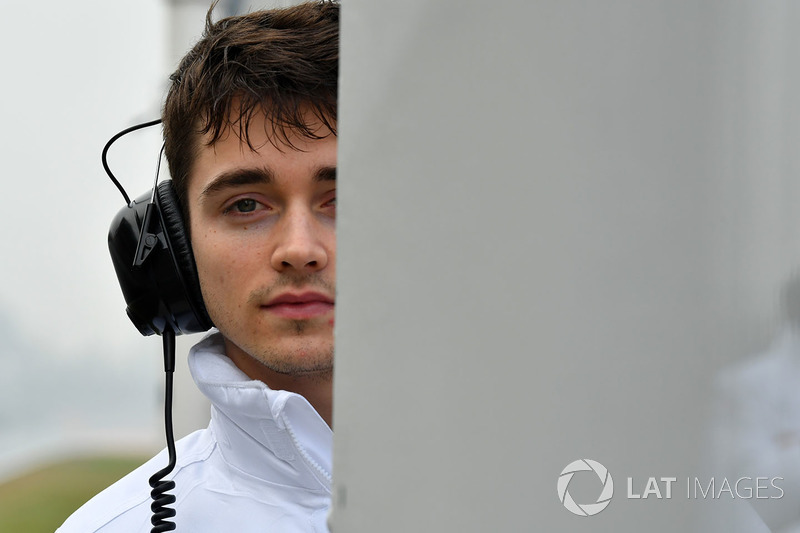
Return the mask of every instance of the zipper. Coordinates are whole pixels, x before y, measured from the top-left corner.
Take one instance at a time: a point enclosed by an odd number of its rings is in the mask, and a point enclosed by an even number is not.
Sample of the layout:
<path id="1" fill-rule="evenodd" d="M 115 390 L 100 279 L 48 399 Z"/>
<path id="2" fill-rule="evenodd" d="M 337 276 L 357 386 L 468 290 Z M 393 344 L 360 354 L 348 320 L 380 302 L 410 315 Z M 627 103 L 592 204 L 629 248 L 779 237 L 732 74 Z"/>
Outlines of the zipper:
<path id="1" fill-rule="evenodd" d="M 327 481 L 329 485 L 332 483 L 332 475 L 311 457 L 299 441 L 293 428 L 287 417 L 282 415 L 281 417 L 289 434 L 292 441 L 302 457 L 306 462 L 308 464 Z"/>

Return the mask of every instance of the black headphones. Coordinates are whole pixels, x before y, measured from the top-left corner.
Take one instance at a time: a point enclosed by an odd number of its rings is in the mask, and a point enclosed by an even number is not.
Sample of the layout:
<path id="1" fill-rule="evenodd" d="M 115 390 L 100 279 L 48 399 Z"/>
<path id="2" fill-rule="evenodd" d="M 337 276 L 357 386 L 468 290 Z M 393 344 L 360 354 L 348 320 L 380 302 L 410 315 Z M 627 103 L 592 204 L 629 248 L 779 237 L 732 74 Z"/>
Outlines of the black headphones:
<path id="1" fill-rule="evenodd" d="M 102 152 L 103 165 L 110 178 L 122 193 L 128 205 L 121 209 L 112 221 L 108 237 L 109 250 L 127 306 L 126 313 L 142 335 L 163 334 L 165 330 L 172 330 L 176 335 L 202 332 L 214 327 L 202 298 L 196 265 L 176 193 L 171 180 L 158 183 L 158 169 L 152 191 L 131 201 L 123 188 L 108 167 L 106 156 L 110 145 L 123 135 L 142 128 L 159 124 L 159 119 L 123 130 L 109 140 Z"/>

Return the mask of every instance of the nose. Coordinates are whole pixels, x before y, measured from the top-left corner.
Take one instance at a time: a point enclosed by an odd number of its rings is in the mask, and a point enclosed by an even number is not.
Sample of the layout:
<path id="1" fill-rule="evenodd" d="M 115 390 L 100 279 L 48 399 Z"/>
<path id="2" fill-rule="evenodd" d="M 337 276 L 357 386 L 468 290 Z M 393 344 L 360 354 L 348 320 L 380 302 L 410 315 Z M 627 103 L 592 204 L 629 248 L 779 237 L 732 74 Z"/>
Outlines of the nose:
<path id="1" fill-rule="evenodd" d="M 324 269 L 328 262 L 328 253 L 324 245 L 322 233 L 324 230 L 311 212 L 299 210 L 287 212 L 276 228 L 278 241 L 271 257 L 271 265 L 277 271 L 282 272 L 293 269 L 301 273 L 310 273 Z"/>

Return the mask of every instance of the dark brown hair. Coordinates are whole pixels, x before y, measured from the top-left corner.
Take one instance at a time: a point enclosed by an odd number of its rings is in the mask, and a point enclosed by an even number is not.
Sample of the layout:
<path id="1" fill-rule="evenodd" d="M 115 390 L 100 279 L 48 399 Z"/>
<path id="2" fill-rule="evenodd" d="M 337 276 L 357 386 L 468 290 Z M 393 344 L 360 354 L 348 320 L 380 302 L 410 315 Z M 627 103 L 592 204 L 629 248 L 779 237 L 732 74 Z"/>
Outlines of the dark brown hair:
<path id="1" fill-rule="evenodd" d="M 337 97 L 339 31 L 339 5 L 330 1 L 319 1 L 281 9 L 261 11 L 212 22 L 213 4 L 207 15 L 205 30 L 201 38 L 183 59 L 172 77 L 162 114 L 166 156 L 184 217 L 188 215 L 186 194 L 189 174 L 203 135 L 209 146 L 218 141 L 228 128 L 253 149 L 247 131 L 253 116 L 265 113 L 272 130 L 267 132 L 271 143 L 293 148 L 289 139 L 290 131 L 312 139 L 319 138 L 317 125 L 308 122 L 307 111 L 335 134 Z"/>

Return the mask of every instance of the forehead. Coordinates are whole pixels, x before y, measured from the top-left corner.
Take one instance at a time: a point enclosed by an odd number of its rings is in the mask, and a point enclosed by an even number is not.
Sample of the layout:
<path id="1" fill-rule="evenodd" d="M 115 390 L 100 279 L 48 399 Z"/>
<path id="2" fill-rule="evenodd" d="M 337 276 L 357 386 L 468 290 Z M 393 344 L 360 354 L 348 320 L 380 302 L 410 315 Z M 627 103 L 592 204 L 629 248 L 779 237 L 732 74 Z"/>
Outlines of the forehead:
<path id="1" fill-rule="evenodd" d="M 262 114 L 252 118 L 245 133 L 236 123 L 223 130 L 217 140 L 209 144 L 212 137 L 210 133 L 200 137 L 193 164 L 189 176 L 188 188 L 191 196 L 198 193 L 220 174 L 242 169 L 254 169 L 265 170 L 277 177 L 295 178 L 319 173 L 320 168 L 336 168 L 337 137 L 323 124 L 317 120 L 312 131 L 321 139 L 313 139 L 295 130 L 275 132 L 272 123 Z"/>

